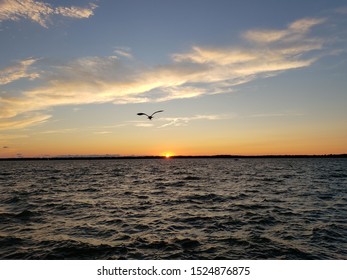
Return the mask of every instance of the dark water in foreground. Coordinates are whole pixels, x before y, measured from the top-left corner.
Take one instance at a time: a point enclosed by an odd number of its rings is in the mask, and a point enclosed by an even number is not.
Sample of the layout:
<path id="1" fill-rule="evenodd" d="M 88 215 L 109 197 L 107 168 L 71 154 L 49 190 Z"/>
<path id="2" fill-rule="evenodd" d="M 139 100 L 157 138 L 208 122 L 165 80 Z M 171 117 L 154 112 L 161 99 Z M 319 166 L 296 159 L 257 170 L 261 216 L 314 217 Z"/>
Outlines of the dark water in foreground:
<path id="1" fill-rule="evenodd" d="M 0 259 L 347 259 L 347 159 L 316 158 L 312 159 L 287 158 L 265 159 L 160 159 L 33 161 L 0 162 Z"/>

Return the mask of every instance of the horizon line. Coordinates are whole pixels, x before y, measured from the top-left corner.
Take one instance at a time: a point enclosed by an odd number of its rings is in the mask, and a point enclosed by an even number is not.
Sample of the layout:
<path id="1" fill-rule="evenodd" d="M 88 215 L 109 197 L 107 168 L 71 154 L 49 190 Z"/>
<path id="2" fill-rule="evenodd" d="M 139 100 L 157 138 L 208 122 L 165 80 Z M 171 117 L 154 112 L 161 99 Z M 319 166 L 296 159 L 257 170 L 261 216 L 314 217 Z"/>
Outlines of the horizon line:
<path id="1" fill-rule="evenodd" d="M 272 155 L 268 154 L 260 155 L 237 155 L 227 154 L 205 155 L 174 155 L 167 157 L 164 155 L 129 155 L 125 156 L 119 155 L 71 155 L 49 156 L 20 157 L 10 157 L 0 158 L 0 161 L 13 160 L 71 160 L 106 159 L 164 159 L 187 158 L 249 158 L 347 158 L 347 153 L 340 154 L 286 154 Z"/>

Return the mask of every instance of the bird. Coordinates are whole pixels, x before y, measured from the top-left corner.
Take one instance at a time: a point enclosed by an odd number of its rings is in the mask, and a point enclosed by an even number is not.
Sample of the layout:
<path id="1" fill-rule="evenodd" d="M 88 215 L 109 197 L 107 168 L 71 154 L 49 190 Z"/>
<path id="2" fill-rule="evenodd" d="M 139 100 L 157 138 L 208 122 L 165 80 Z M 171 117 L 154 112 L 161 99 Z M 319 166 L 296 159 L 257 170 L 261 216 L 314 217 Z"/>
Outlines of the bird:
<path id="1" fill-rule="evenodd" d="M 146 117 L 150 120 L 152 120 L 154 114 L 161 112 L 163 112 L 163 110 L 158 110 L 160 111 L 156 111 L 150 115 L 149 115 L 145 113 L 137 113 L 137 115 L 142 116 L 143 115 L 148 116 Z"/>

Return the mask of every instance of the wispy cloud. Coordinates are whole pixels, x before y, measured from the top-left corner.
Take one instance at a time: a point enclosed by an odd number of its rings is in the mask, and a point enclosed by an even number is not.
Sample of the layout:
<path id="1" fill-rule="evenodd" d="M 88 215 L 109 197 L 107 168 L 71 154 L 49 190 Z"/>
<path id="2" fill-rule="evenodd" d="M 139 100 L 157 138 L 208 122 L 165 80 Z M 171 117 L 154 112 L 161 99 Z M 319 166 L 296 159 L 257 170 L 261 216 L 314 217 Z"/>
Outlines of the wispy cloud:
<path id="1" fill-rule="evenodd" d="M 325 19 L 303 19 L 292 23 L 285 29 L 279 30 L 252 30 L 248 31 L 243 34 L 244 38 L 252 42 L 252 47 L 205 48 L 196 46 L 192 48 L 191 52 L 173 55 L 174 62 L 183 63 L 191 63 L 201 65 L 208 65 L 208 71 L 202 71 L 198 77 L 200 81 L 207 81 L 211 82 L 241 80 L 249 81 L 249 78 L 253 79 L 258 78 L 261 73 L 272 73 L 309 66 L 316 61 L 317 57 L 312 57 L 304 59 L 303 56 L 308 54 L 313 51 L 322 49 L 325 40 L 308 36 L 310 29 L 320 24 L 324 23 Z"/>
<path id="2" fill-rule="evenodd" d="M 24 118 L 20 119 L 14 119 L 10 118 L 0 119 L 0 130 L 4 130 L 19 129 L 40 124 L 47 121 L 51 116 L 42 114 L 36 114 L 29 116 L 25 116 Z"/>
<path id="3" fill-rule="evenodd" d="M 247 39 L 243 46 L 216 47 L 193 46 L 189 51 L 173 54 L 171 63 L 150 67 L 146 67 L 132 59 L 132 63 L 128 64 L 114 56 L 104 57 L 88 57 L 77 59 L 68 63 L 57 65 L 44 65 L 45 71 L 40 72 L 40 79 L 44 82 L 41 86 L 25 90 L 15 97 L 8 96 L 0 98 L 0 118 L 11 118 L 23 116 L 28 113 L 45 110 L 54 106 L 112 102 L 116 104 L 150 102 L 159 102 L 182 98 L 195 98 L 203 95 L 232 92 L 234 87 L 260 78 L 277 75 L 283 71 L 310 66 L 321 56 L 326 39 L 312 36 L 311 29 L 325 23 L 326 19 L 320 18 L 313 18 L 297 20 L 281 30 L 251 30 L 244 33 L 242 37 Z M 2 84 L 9 83 L 24 77 L 31 79 L 38 78 L 38 72 L 33 70 L 38 67 L 39 62 L 32 59 L 24 62 L 20 62 L 11 68 L 0 69 Z M 129 49 L 116 48 L 115 54 L 130 58 L 132 55 Z M 188 121 L 183 118 L 168 120 L 168 125 L 181 125 Z"/>
<path id="4" fill-rule="evenodd" d="M 138 122 L 134 124 L 136 127 L 151 127 L 155 126 L 151 123 Z"/>
<path id="5" fill-rule="evenodd" d="M 252 50 L 233 48 L 205 48 L 197 46 L 194 46 L 191 52 L 180 54 L 175 54 L 172 56 L 175 62 L 189 62 L 201 64 L 211 64 L 224 65 L 235 64 L 250 61 L 256 58 L 257 55 Z"/>
<path id="6" fill-rule="evenodd" d="M 312 29 L 312 28 L 325 22 L 327 20 L 324 18 L 303 18 L 305 19 L 298 20 L 288 25 L 287 29 L 277 30 L 272 29 L 264 30 L 251 30 L 245 33 L 244 36 L 247 39 L 253 42 L 260 43 L 266 43 L 264 44 L 278 42 L 284 43 L 293 42 L 298 42 L 299 39 L 304 39 L 306 42 L 308 38 L 304 36 Z"/>
<path id="7" fill-rule="evenodd" d="M 92 133 L 99 135 L 110 134 L 113 132 L 111 131 L 96 131 Z"/>
<path id="8" fill-rule="evenodd" d="M 74 6 L 68 7 L 61 6 L 55 7 L 47 3 L 41 1 L 27 0 L 23 0 L 19 1 L 15 0 L 0 0 L 0 21 L 5 21 L 9 20 L 13 21 L 17 21 L 21 19 L 27 19 L 36 22 L 42 26 L 47 28 L 52 16 L 57 15 L 78 19 L 87 18 L 93 15 L 93 11 L 97 6 L 91 2 L 87 7 L 78 7 Z"/>
<path id="9" fill-rule="evenodd" d="M 76 128 L 64 128 L 64 129 L 48 130 L 42 131 L 41 134 L 63 134 L 72 133 L 78 131 L 78 129 Z"/>
<path id="10" fill-rule="evenodd" d="M 118 47 L 113 51 L 116 55 L 117 56 L 115 57 L 120 56 L 130 59 L 133 59 L 133 56 L 131 52 L 130 48 L 124 47 Z"/>
<path id="11" fill-rule="evenodd" d="M 161 128 L 172 126 L 177 126 L 175 127 L 182 126 L 187 126 L 191 121 L 206 120 L 212 121 L 226 119 L 230 119 L 234 117 L 230 115 L 226 115 L 222 114 L 224 115 L 197 115 L 186 117 L 179 117 L 165 118 L 161 119 L 166 122 L 166 123 L 158 127 Z"/>
<path id="12" fill-rule="evenodd" d="M 24 60 L 18 61 L 13 65 L 7 67 L 1 70 L 0 71 L 0 85 L 4 85 L 12 82 L 22 78 L 27 78 L 31 80 L 38 78 L 40 76 L 37 72 L 29 70 L 30 66 L 35 63 L 38 59 L 29 58 Z"/>

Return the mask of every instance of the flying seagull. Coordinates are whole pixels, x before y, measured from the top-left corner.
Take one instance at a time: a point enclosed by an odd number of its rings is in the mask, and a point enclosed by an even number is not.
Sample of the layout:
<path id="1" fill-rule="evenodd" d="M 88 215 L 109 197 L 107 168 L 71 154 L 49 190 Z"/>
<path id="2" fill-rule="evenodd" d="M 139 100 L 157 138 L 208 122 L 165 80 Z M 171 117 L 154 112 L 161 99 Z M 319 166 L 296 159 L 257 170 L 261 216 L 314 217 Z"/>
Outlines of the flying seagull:
<path id="1" fill-rule="evenodd" d="M 136 115 L 143 116 L 141 115 L 146 115 L 149 120 L 152 120 L 154 114 L 161 112 L 163 112 L 163 110 L 158 110 L 160 111 L 156 111 L 150 115 L 148 115 L 145 113 L 139 113 Z"/>

